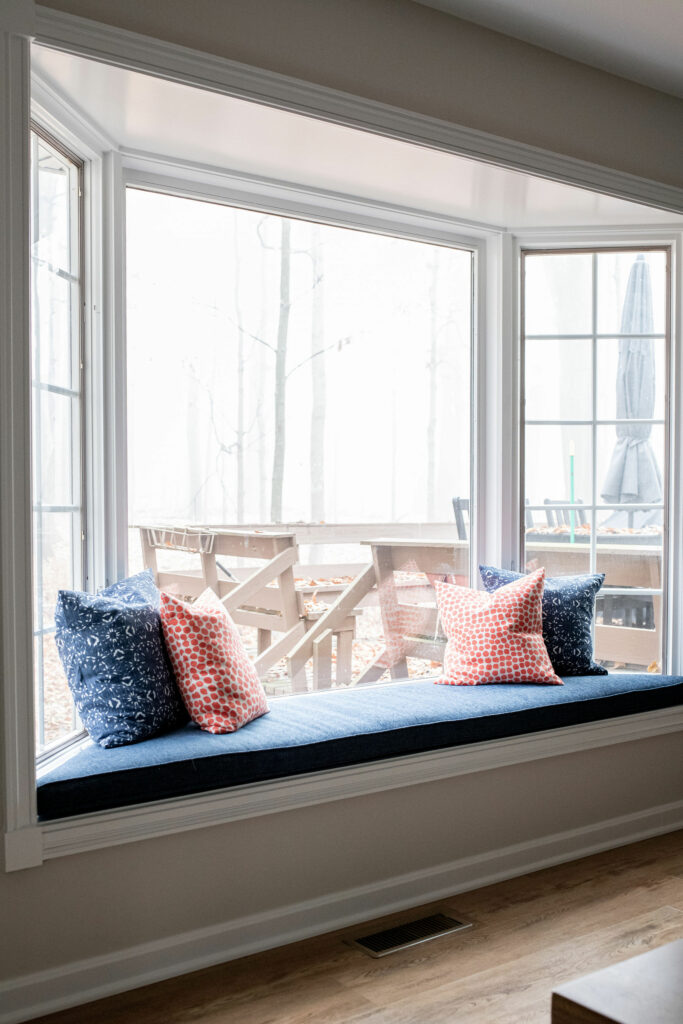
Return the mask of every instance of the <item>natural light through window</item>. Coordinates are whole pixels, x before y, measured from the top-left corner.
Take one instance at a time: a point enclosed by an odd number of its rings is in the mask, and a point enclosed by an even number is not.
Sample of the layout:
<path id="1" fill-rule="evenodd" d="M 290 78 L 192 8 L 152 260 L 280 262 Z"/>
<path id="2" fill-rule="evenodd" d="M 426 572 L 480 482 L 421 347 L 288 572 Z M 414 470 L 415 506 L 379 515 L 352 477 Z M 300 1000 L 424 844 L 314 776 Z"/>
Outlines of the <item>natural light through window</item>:
<path id="1" fill-rule="evenodd" d="M 58 589 L 85 587 L 85 547 L 82 466 L 82 414 L 80 165 L 35 131 L 31 133 L 31 215 L 33 487 L 34 569 L 34 631 L 36 744 L 39 751 L 72 733 L 76 727 L 75 711 L 54 641 L 54 613 Z"/>
<path id="2" fill-rule="evenodd" d="M 597 572 L 606 574 L 597 602 L 595 655 L 611 671 L 622 669 L 661 671 L 667 498 L 668 264 L 666 249 L 584 252 L 526 252 L 523 257 L 523 346 L 525 406 L 525 563 L 528 570 L 543 565 L 549 575 Z"/>
<path id="3" fill-rule="evenodd" d="M 130 571 L 149 561 L 151 542 L 158 569 L 201 574 L 206 583 L 208 562 L 215 558 L 225 592 L 287 547 L 289 535 L 298 546 L 293 599 L 310 626 L 374 556 L 371 542 L 381 539 L 457 542 L 460 577 L 468 580 L 473 253 L 469 251 L 286 218 L 140 190 L 127 189 L 127 336 Z M 386 641 L 376 594 L 368 594 L 330 637 L 333 659 L 344 658 L 344 681 L 356 680 L 381 657 Z M 278 576 L 269 589 L 280 615 L 279 629 L 268 629 L 267 591 L 236 615 L 252 654 L 262 654 L 290 632 L 295 639 L 298 619 L 287 617 L 286 580 Z M 432 605 L 421 633 L 435 633 L 431 582 L 407 556 L 405 577 L 396 572 L 397 588 L 410 605 Z M 288 692 L 286 660 L 278 656 L 266 670 L 271 692 Z M 170 526 L 205 530 L 205 540 L 184 543 L 182 533 L 162 534 Z M 408 658 L 411 674 L 435 673 L 430 658 Z M 141 551 L 139 527 L 154 528 L 142 534 L 148 547 Z M 214 537 L 232 530 L 233 542 Z"/>

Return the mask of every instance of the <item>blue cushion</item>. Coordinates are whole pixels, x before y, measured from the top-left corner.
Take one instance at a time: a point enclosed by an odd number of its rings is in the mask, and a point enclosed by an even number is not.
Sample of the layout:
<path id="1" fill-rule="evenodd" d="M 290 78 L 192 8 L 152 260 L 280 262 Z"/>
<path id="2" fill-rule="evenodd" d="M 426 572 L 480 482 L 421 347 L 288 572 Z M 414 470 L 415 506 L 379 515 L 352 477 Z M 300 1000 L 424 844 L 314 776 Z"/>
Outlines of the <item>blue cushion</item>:
<path id="1" fill-rule="evenodd" d="M 500 684 L 494 687 L 438 687 L 430 680 L 408 681 L 360 689 L 343 689 L 287 697 L 272 701 L 270 714 L 252 722 L 233 734 L 212 735 L 192 725 L 130 747 L 106 751 L 89 742 L 66 762 L 47 771 L 38 782 L 38 808 L 41 819 L 53 819 L 371 761 L 571 725 L 683 704 L 683 679 L 679 677 L 626 673 L 565 679 L 565 686 L 541 687 L 530 684 Z"/>
<path id="2" fill-rule="evenodd" d="M 561 676 L 578 675 L 603 675 L 608 671 L 594 661 L 592 630 L 596 596 L 604 580 L 604 574 L 587 574 L 546 578 L 542 602 L 543 636 L 549 656 L 556 673 Z M 489 566 L 479 565 L 480 575 L 487 591 L 492 592 L 506 584 L 522 578 L 522 574 Z"/>
<path id="3" fill-rule="evenodd" d="M 159 611 L 159 596 L 151 571 L 147 571 L 118 582 L 96 595 L 75 591 L 59 591 L 55 617 L 57 646 L 79 716 L 90 737 L 102 747 L 108 748 L 141 741 L 162 731 L 174 728 L 188 719 L 170 667 L 163 640 Z"/>

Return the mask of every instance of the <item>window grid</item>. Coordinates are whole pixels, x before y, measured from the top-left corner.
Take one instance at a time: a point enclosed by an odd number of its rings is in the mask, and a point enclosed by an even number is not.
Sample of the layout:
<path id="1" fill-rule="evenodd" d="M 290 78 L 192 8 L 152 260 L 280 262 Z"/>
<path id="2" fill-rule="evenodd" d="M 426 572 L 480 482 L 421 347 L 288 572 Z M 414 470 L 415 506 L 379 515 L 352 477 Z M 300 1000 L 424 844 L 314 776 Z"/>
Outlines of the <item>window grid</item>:
<path id="1" fill-rule="evenodd" d="M 34 681 L 36 696 L 36 743 L 38 752 L 63 740 L 65 736 L 47 738 L 45 714 L 46 682 L 45 639 L 55 633 L 54 623 L 45 623 L 44 608 L 46 596 L 44 530 L 53 515 L 68 515 L 70 519 L 70 575 L 73 586 L 83 587 L 85 575 L 85 525 L 83 463 L 84 449 L 82 403 L 83 392 L 82 317 L 82 164 L 33 123 L 31 141 L 32 163 L 32 247 L 33 369 L 32 373 L 33 417 L 32 453 L 34 488 L 33 516 L 34 540 Z M 39 270 L 68 283 L 69 295 L 69 387 L 43 379 L 46 374 L 42 358 L 40 330 L 40 311 L 41 293 L 38 286 Z M 41 239 L 40 176 L 39 171 L 40 151 L 52 154 L 56 161 L 67 167 L 68 189 L 65 198 L 67 207 L 68 263 L 67 270 L 40 256 L 37 251 Z M 71 498 L 71 502 L 54 504 L 41 501 L 44 466 L 42 397 L 50 394 L 60 405 L 67 402 L 70 443 L 67 462 L 67 491 Z M 70 721 L 72 733 L 78 729 L 77 716 L 72 706 Z"/>
<path id="2" fill-rule="evenodd" d="M 668 562 L 667 537 L 669 438 L 669 420 L 662 418 L 599 418 L 598 413 L 598 346 L 603 339 L 617 341 L 632 338 L 666 341 L 665 408 L 668 408 L 669 369 L 670 355 L 669 333 L 644 333 L 598 332 L 598 255 L 608 252 L 640 253 L 645 252 L 664 252 L 667 258 L 667 307 L 670 300 L 669 291 L 670 282 L 668 249 L 650 246 L 641 248 L 609 249 L 591 250 L 591 333 L 573 334 L 554 333 L 548 334 L 526 334 L 524 324 L 525 297 L 523 293 L 521 305 L 522 381 L 525 373 L 525 341 L 561 341 L 586 340 L 591 342 L 591 418 L 563 419 L 526 419 L 523 382 L 522 387 L 521 423 L 522 427 L 522 452 L 520 462 L 520 471 L 522 479 L 522 494 L 526 495 L 525 470 L 526 428 L 530 426 L 590 426 L 591 436 L 591 503 L 565 502 L 553 503 L 552 508 L 558 511 L 581 511 L 590 515 L 589 573 L 597 573 L 597 513 L 607 511 L 633 511 L 662 510 L 661 586 L 656 588 L 607 586 L 602 589 L 601 596 L 612 597 L 634 594 L 661 598 L 662 640 L 660 657 L 664 671 L 667 651 L 666 634 L 667 623 L 666 608 L 666 575 Z M 625 423 L 664 426 L 664 454 L 662 470 L 662 503 L 598 503 L 598 478 L 597 441 L 599 427 L 620 425 Z M 526 290 L 526 276 L 524 272 L 524 261 L 529 257 L 587 251 L 558 249 L 554 250 L 522 250 L 522 288 Z M 525 504 L 521 519 L 522 564 L 526 564 L 526 534 L 524 512 L 547 511 L 548 505 Z"/>

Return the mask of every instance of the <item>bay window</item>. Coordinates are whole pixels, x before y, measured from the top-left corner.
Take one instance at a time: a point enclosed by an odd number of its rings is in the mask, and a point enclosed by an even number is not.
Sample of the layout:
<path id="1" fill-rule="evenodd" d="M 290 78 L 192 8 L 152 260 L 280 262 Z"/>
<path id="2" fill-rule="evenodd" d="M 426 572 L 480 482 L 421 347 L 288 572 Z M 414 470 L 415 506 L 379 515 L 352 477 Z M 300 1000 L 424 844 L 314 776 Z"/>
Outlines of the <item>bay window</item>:
<path id="1" fill-rule="evenodd" d="M 528 571 L 543 564 L 548 574 L 605 573 L 596 615 L 596 657 L 611 671 L 678 670 L 675 615 L 680 518 L 671 466 L 681 442 L 672 327 L 672 264 L 680 251 L 680 230 L 648 218 L 625 234 L 631 202 L 604 232 L 597 212 L 583 209 L 588 247 L 557 239 L 549 224 L 553 190 L 569 189 L 572 209 L 581 190 L 546 180 L 536 200 L 538 224 L 504 230 L 512 188 L 462 189 L 457 210 L 448 167 L 429 166 L 413 199 L 409 183 L 382 192 L 394 153 L 410 145 L 410 167 L 418 168 L 427 148 L 392 139 L 378 161 L 357 162 L 369 179 L 380 168 L 383 180 L 342 193 L 344 160 L 335 162 L 335 180 L 314 184 L 316 167 L 299 177 L 263 178 L 215 148 L 201 162 L 130 144 L 115 151 L 104 132 L 80 149 L 82 121 L 66 117 L 63 138 L 100 163 L 102 195 L 83 209 L 83 181 L 90 171 L 55 130 L 60 109 L 31 135 L 30 206 L 33 623 L 36 751 L 45 754 L 79 730 L 54 644 L 54 606 L 58 588 L 94 590 L 126 573 L 133 573 L 148 563 L 143 531 L 155 531 L 159 571 L 195 571 L 206 552 L 199 541 L 191 555 L 177 541 L 184 531 L 293 538 L 297 559 L 286 567 L 295 584 L 298 637 L 309 636 L 342 593 L 369 569 L 377 575 L 339 628 L 318 634 L 295 681 L 282 646 L 262 675 L 269 697 L 337 685 L 343 660 L 345 686 L 438 674 L 433 582 L 440 577 L 477 587 L 480 560 Z M 31 739 L 19 732 L 32 713 L 15 695 L 31 693 L 15 673 L 8 686 L 16 713 L 8 760 L 17 835 L 36 826 Z M 382 659 L 392 625 L 375 597 L 384 573 L 392 576 L 418 644 L 395 663 Z M 237 620 L 252 657 L 261 657 L 270 642 L 262 606 L 251 604 L 258 626 Z M 248 555 L 216 555 L 221 582 L 240 585 L 256 568 Z M 91 262 L 83 259 L 84 230 L 101 265 L 102 302 L 90 301 Z M 13 508 L 29 507 L 28 485 L 5 459 L 2 478 L 18 479 Z M 477 183 L 481 167 L 475 160 L 441 152 L 438 158 L 468 163 L 459 180 Z M 316 675 L 316 658 L 337 661 L 337 673 Z M 26 369 L 10 360 L 14 380 L 29 391 Z M 25 423 L 12 445 L 24 456 L 29 443 Z M 415 559 L 431 546 L 434 556 L 426 570 Z M 13 666 L 31 662 L 17 644 Z M 17 557 L 28 572 L 28 538 Z M 447 569 L 437 561 L 446 548 L 453 555 Z M 302 151 L 319 153 L 314 133 Z M 432 185 L 442 193 L 430 207 Z"/>

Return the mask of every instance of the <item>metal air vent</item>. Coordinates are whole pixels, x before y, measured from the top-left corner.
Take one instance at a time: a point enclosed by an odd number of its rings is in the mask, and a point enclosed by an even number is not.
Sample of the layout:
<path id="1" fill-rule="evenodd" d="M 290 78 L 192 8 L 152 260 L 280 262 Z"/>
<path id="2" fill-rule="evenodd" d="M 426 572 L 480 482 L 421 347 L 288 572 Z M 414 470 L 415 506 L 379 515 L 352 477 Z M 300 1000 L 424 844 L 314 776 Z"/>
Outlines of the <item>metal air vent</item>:
<path id="1" fill-rule="evenodd" d="M 471 922 L 465 922 L 440 913 L 412 921 L 378 932 L 348 940 L 350 944 L 356 946 L 369 955 L 377 958 L 430 940 L 444 935 L 472 928 Z"/>

